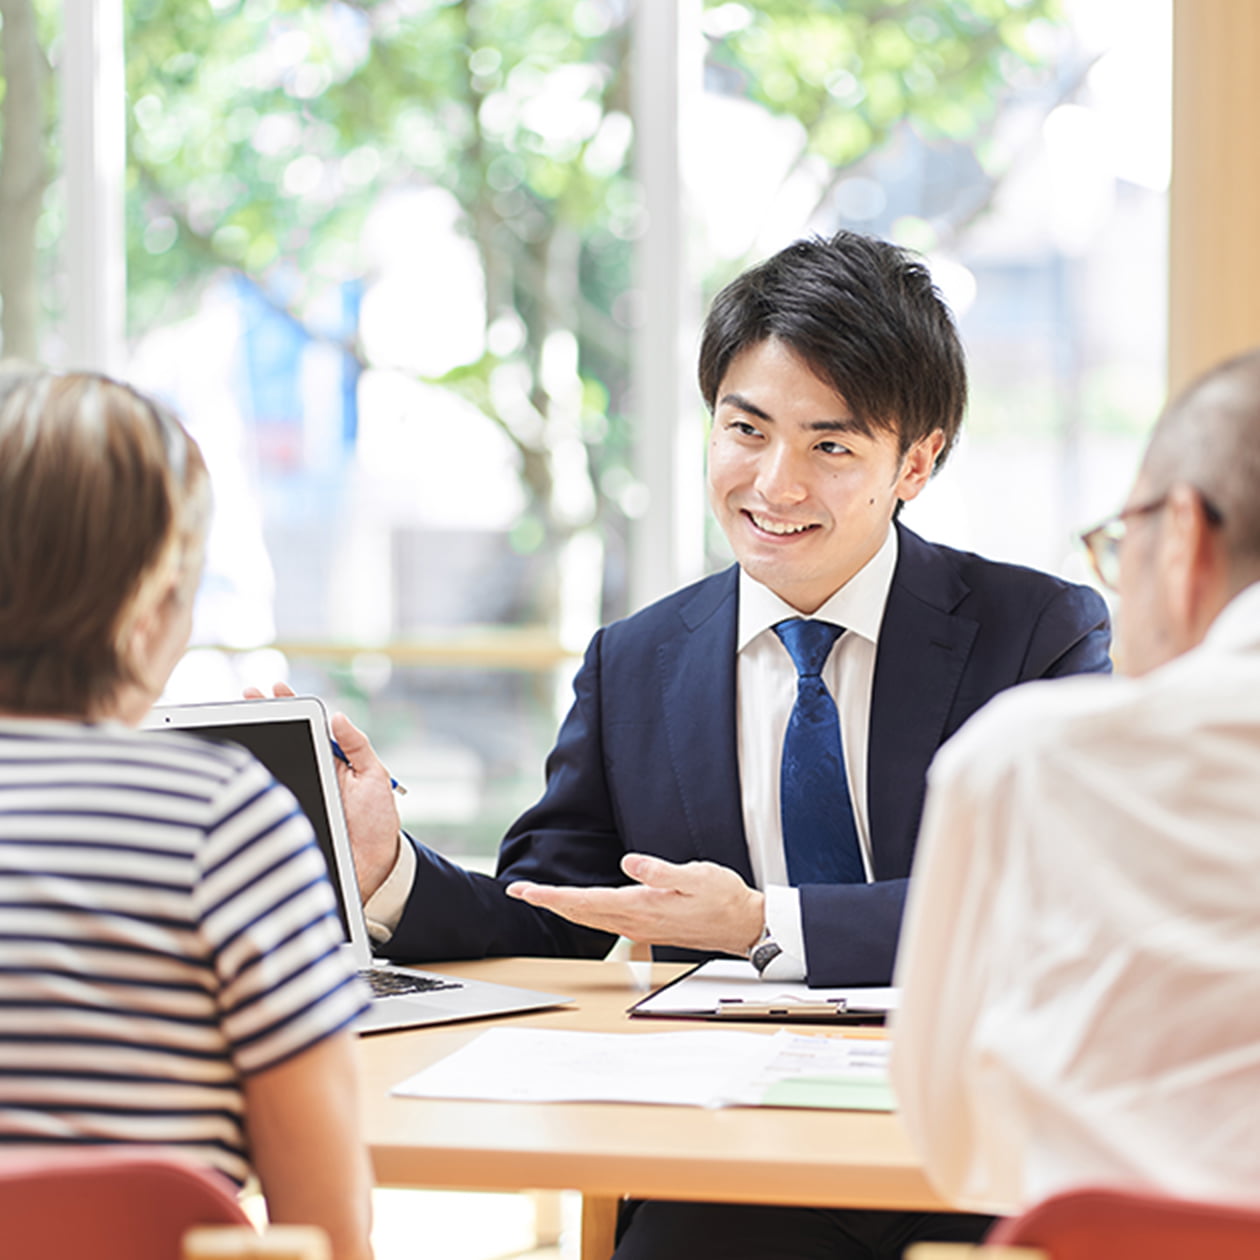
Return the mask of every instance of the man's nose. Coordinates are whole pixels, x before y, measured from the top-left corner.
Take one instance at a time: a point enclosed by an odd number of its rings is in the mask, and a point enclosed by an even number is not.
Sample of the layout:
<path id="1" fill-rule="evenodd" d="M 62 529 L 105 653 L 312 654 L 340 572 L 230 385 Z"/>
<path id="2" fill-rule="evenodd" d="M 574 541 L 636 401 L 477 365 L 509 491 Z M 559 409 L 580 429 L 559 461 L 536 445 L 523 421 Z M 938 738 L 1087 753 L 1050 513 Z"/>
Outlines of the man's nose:
<path id="1" fill-rule="evenodd" d="M 778 445 L 766 451 L 759 465 L 756 488 L 768 504 L 793 504 L 801 502 L 807 497 L 808 491 L 805 473 L 805 460 L 796 452 L 786 445 Z"/>

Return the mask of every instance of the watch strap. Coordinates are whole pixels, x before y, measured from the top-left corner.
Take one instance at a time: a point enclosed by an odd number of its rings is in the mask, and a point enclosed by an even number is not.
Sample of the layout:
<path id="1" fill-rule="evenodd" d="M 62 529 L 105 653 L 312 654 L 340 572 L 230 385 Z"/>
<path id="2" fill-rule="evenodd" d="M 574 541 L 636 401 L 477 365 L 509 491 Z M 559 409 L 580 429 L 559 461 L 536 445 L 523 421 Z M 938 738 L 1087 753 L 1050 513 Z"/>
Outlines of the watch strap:
<path id="1" fill-rule="evenodd" d="M 755 969 L 759 974 L 763 974 L 772 961 L 783 953 L 781 946 L 771 937 L 768 928 L 763 931 L 762 936 L 754 946 L 749 955 L 749 959 Z"/>

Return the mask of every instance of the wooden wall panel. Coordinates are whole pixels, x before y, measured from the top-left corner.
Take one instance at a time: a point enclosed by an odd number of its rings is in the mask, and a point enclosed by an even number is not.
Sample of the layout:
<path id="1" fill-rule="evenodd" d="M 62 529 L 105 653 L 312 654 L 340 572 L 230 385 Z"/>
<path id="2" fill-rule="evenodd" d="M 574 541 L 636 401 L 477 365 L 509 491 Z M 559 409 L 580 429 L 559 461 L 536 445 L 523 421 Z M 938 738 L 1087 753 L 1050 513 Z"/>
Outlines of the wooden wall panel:
<path id="1" fill-rule="evenodd" d="M 1260 2 L 1256 0 L 1174 0 L 1173 63 L 1173 152 L 1170 215 L 1169 389 L 1174 393 L 1197 374 L 1232 353 L 1260 344 Z"/>

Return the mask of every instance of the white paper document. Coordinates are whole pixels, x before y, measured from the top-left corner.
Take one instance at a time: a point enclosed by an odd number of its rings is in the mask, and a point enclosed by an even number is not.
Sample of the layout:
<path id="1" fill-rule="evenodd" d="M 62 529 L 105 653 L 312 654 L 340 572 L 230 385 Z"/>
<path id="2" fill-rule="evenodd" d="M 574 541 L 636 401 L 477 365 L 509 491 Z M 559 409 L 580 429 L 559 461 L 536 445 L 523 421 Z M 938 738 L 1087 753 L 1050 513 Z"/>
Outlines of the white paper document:
<path id="1" fill-rule="evenodd" d="M 896 1110 L 888 1075 L 890 1041 L 800 1034 L 784 1030 L 772 1037 L 777 1049 L 765 1066 L 742 1083 L 735 1083 L 724 1102 L 733 1105 L 776 1106 L 856 1110 L 891 1111 Z"/>
<path id="2" fill-rule="evenodd" d="M 780 1022 L 794 1018 L 819 1022 L 841 1021 L 846 1017 L 864 1015 L 878 1017 L 896 1009 L 899 991 L 891 987 L 811 988 L 804 983 L 764 981 L 747 960 L 710 960 L 676 981 L 665 986 L 630 1009 L 637 1016 L 683 1016 L 732 1019 L 767 1018 Z"/>
<path id="3" fill-rule="evenodd" d="M 716 1107 L 730 1104 L 839 1107 L 891 1110 L 887 1087 L 888 1042 L 802 1035 L 784 1031 L 771 1035 L 726 1030 L 643 1034 L 610 1034 L 523 1028 L 497 1028 L 486 1031 L 457 1051 L 395 1086 L 394 1095 L 524 1102 L 621 1102 Z"/>

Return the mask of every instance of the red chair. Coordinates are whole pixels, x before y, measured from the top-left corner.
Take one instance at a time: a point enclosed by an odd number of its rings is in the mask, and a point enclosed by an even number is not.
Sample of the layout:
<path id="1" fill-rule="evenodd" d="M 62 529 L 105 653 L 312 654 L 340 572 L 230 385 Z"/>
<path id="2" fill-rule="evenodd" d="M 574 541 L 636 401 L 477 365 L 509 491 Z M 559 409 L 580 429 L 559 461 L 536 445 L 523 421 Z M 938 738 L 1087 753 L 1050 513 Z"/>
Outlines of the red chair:
<path id="1" fill-rule="evenodd" d="M 1256 1209 L 1182 1200 L 1154 1193 L 1087 1188 L 1055 1195 L 1018 1216 L 998 1223 L 986 1240 L 986 1246 L 1020 1246 L 1040 1248 L 1056 1260 L 1256 1260 L 1260 1255 L 1260 1190 L 1258 1186 Z"/>
<path id="2" fill-rule="evenodd" d="M 158 1152 L 132 1147 L 0 1156 L 0 1253 L 15 1260 L 232 1260 L 328 1260 L 327 1235 L 313 1227 L 276 1227 L 261 1235 L 253 1228 L 237 1200 L 234 1186 L 220 1174 Z"/>
<path id="3" fill-rule="evenodd" d="M 969 1253 L 973 1260 L 998 1260 L 1002 1257 L 1040 1257 L 1044 1260 L 1260 1260 L 1260 1187 L 1255 1208 L 1183 1200 L 1153 1193 L 1114 1189 L 1084 1188 L 1052 1196 L 1021 1215 L 998 1222 L 980 1247 L 957 1248 L 947 1244 L 921 1244 L 906 1251 L 906 1260 L 955 1260 Z"/>

